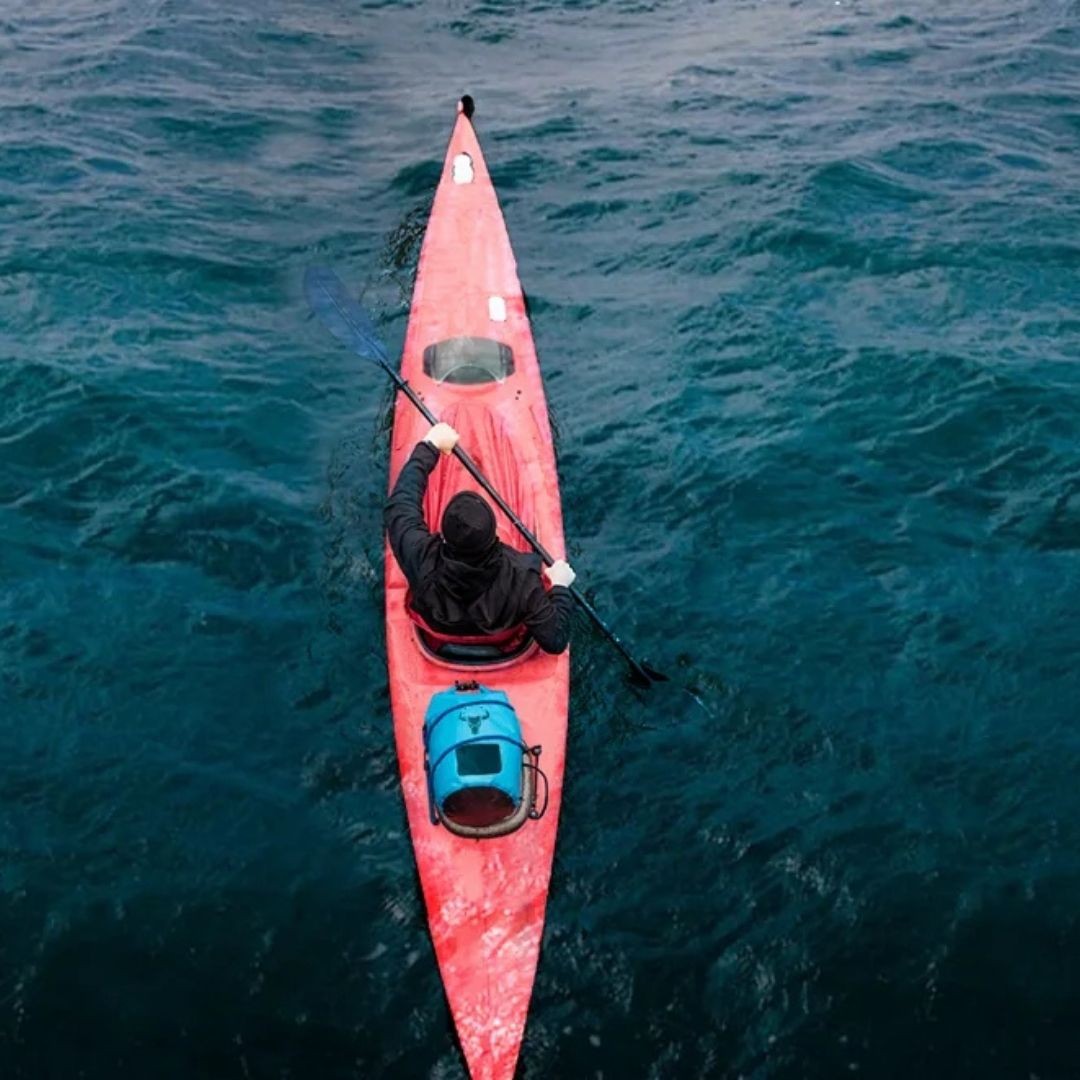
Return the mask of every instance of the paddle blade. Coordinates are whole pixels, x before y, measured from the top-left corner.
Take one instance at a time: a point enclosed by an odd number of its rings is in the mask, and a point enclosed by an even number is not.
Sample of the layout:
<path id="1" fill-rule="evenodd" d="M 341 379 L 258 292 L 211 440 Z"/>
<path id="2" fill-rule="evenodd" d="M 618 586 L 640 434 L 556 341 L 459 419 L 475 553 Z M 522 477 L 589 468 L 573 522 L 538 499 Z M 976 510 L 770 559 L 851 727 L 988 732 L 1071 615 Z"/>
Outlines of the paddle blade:
<path id="1" fill-rule="evenodd" d="M 311 267 L 305 272 L 304 281 L 305 294 L 313 312 L 334 336 L 358 355 L 381 364 L 389 363 L 388 354 L 369 315 L 349 294 L 343 282 L 331 269 L 323 267 Z"/>
<path id="2" fill-rule="evenodd" d="M 629 665 L 628 676 L 630 683 L 637 688 L 644 689 L 650 688 L 654 682 L 664 682 L 669 681 L 668 676 L 641 662 L 632 659 Z"/>

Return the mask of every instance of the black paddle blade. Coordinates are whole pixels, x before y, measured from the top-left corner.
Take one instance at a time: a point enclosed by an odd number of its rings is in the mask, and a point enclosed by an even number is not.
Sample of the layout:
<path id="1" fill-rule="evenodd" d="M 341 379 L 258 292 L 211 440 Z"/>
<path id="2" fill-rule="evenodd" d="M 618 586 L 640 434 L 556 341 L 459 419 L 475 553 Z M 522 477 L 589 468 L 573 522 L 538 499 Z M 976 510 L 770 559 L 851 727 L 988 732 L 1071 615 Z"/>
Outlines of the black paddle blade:
<path id="1" fill-rule="evenodd" d="M 637 661 L 632 661 L 629 667 L 628 674 L 629 680 L 633 686 L 643 689 L 649 689 L 654 682 L 666 682 L 670 680 L 667 676 L 645 664 Z"/>
<path id="2" fill-rule="evenodd" d="M 666 682 L 670 681 L 669 677 L 665 674 L 657 670 L 646 664 L 642 663 L 641 666 L 647 676 L 655 682 Z"/>

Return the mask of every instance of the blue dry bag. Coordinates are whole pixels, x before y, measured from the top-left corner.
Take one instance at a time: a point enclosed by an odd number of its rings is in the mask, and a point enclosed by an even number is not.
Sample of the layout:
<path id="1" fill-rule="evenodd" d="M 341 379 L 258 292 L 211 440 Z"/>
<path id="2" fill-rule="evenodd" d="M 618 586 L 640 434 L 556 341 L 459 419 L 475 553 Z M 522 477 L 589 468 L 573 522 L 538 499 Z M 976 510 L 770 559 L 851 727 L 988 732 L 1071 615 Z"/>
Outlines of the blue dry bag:
<path id="1" fill-rule="evenodd" d="M 532 810 L 536 782 L 528 770 L 535 770 L 539 748 L 530 748 L 523 739 L 520 723 L 506 693 L 474 683 L 461 683 L 432 697 L 424 719 L 424 741 L 431 819 L 467 836 L 498 835 L 518 827 Z"/>

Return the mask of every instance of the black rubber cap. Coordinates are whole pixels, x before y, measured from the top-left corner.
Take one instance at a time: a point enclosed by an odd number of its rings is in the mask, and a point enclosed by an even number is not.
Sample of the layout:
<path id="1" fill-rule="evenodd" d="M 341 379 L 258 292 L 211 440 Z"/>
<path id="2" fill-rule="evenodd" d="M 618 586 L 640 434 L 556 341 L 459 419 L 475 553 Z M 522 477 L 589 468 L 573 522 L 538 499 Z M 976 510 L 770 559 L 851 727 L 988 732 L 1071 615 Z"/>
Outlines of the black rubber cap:
<path id="1" fill-rule="evenodd" d="M 460 101 L 461 109 L 467 119 L 471 119 L 474 114 L 475 108 L 475 102 L 471 95 L 466 94 L 462 96 Z"/>

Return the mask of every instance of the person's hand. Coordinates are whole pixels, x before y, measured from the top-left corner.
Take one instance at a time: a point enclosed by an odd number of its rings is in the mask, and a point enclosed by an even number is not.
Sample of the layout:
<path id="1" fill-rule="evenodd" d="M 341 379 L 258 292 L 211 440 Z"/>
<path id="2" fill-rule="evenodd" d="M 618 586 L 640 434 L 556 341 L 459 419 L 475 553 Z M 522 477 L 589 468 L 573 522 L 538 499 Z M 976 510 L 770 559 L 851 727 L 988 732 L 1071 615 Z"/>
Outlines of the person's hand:
<path id="1" fill-rule="evenodd" d="M 543 571 L 553 586 L 571 587 L 577 575 L 565 560 L 558 559 Z"/>
<path id="2" fill-rule="evenodd" d="M 450 455 L 459 440 L 459 434 L 447 423 L 439 422 L 434 425 L 423 439 L 444 455 Z"/>

